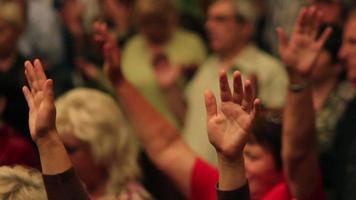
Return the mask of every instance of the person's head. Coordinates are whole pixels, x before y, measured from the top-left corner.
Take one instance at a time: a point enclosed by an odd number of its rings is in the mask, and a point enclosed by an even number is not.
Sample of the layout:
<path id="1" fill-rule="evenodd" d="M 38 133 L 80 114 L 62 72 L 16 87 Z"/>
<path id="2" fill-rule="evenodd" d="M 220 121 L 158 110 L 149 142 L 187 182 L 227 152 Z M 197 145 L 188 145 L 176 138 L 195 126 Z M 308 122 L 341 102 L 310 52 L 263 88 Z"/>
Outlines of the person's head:
<path id="1" fill-rule="evenodd" d="M 341 48 L 339 52 L 339 57 L 344 65 L 346 66 L 347 70 L 347 77 L 354 87 L 356 87 L 356 7 L 355 7 L 351 9 L 344 26 L 343 35 L 343 39 Z"/>
<path id="2" fill-rule="evenodd" d="M 314 70 L 313 71 L 312 78 L 314 83 L 321 83 L 327 81 L 331 79 L 337 79 L 339 78 L 342 71 L 342 67 L 339 64 L 338 53 L 340 49 L 342 41 L 342 30 L 339 26 L 324 24 L 321 27 L 319 34 L 320 35 L 326 28 L 330 26 L 333 30 L 329 38 L 324 45 L 322 50 L 316 62 L 316 65 Z"/>
<path id="3" fill-rule="evenodd" d="M 337 25 L 341 25 L 343 21 L 344 16 L 344 9 L 342 0 L 309 0 L 311 4 L 315 6 L 317 9 L 323 13 L 324 13 L 323 18 L 323 23 L 333 24 Z"/>
<path id="4" fill-rule="evenodd" d="M 215 0 L 211 5 L 208 10 L 208 17 L 205 25 L 207 33 L 209 40 L 210 46 L 215 53 L 220 54 L 224 54 L 236 48 L 236 47 L 240 47 L 248 43 L 252 38 L 254 30 L 254 26 L 257 16 L 256 10 L 252 1 L 248 0 Z"/>
<path id="5" fill-rule="evenodd" d="M 266 113 L 262 114 L 256 121 L 255 125 L 252 130 L 252 134 L 247 143 L 244 149 L 244 153 L 246 176 L 248 180 L 252 199 L 259 199 L 274 187 L 277 183 L 281 181 L 282 177 L 281 143 L 281 139 L 282 127 L 279 112 L 274 112 L 266 111 Z"/>
<path id="6" fill-rule="evenodd" d="M 6 166 L 0 166 L 0 199 L 13 200 L 47 200 L 47 197 L 42 177 L 40 172 L 34 169 L 22 167 L 23 166 L 16 166 L 12 167 Z"/>
<path id="7" fill-rule="evenodd" d="M 139 30 L 145 37 L 149 42 L 156 44 L 162 44 L 168 41 L 172 35 L 177 25 L 177 21 L 178 19 L 177 15 L 177 11 L 173 0 L 137 0 L 134 8 L 134 12 L 135 20 L 137 24 Z"/>
<path id="8" fill-rule="evenodd" d="M 126 123 L 116 102 L 112 97 L 102 92 L 92 89 L 79 88 L 73 90 L 56 100 L 57 114 L 57 118 L 56 122 L 59 133 L 66 147 L 74 166 L 77 171 L 80 178 L 86 185 L 89 191 L 95 191 L 99 185 L 106 184 L 107 193 L 118 193 L 125 189 L 128 182 L 136 180 L 139 175 L 139 168 L 137 164 L 137 152 L 135 146 L 132 142 L 132 139 L 126 128 Z"/>
<path id="9" fill-rule="evenodd" d="M 21 34 L 24 27 L 25 19 L 22 11 L 18 3 L 17 3 L 10 1 L 4 1 L 0 2 L 0 56 L 8 56 L 8 55 L 13 53 L 17 48 L 17 44 L 19 37 Z"/>

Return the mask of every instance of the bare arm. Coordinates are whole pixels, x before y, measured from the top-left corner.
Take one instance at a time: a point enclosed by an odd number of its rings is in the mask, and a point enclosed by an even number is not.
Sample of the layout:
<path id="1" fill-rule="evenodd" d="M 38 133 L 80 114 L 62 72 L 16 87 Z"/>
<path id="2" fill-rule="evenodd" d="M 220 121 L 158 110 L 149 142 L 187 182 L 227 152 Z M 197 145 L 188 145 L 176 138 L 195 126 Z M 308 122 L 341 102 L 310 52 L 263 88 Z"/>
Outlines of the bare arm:
<path id="1" fill-rule="evenodd" d="M 278 28 L 278 32 L 280 43 L 280 54 L 283 61 L 287 68 L 289 75 L 290 88 L 288 93 L 286 106 L 284 112 L 282 147 L 282 155 L 285 174 L 287 175 L 288 184 L 293 196 L 299 199 L 309 199 L 317 184 L 318 168 L 316 135 L 315 126 L 315 115 L 312 104 L 311 91 L 308 85 L 309 84 L 314 65 L 322 47 L 331 32 L 330 28 L 324 31 L 319 39 L 316 38 L 320 24 L 321 15 L 314 7 L 302 9 L 298 17 L 293 31 L 289 41 L 283 29 Z"/>
<path id="2" fill-rule="evenodd" d="M 138 136 L 150 158 L 160 170 L 167 174 L 175 183 L 184 194 L 188 197 L 190 193 L 190 181 L 196 157 L 196 156 L 183 140 L 177 129 L 173 126 L 152 107 L 127 80 L 122 75 L 120 67 L 120 58 L 119 50 L 113 38 L 108 33 L 105 24 L 97 23 L 95 26 L 96 36 L 96 40 L 103 42 L 104 48 L 105 68 L 114 86 L 121 105 L 132 124 Z"/>

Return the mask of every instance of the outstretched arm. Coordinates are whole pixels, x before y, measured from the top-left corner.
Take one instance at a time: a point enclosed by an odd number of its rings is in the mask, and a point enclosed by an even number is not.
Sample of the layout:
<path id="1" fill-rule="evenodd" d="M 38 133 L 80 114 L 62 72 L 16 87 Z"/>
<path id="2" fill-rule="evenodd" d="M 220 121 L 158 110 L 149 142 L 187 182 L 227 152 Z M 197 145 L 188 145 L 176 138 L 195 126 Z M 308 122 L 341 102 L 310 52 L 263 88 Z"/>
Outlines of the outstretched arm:
<path id="1" fill-rule="evenodd" d="M 72 167 L 71 163 L 63 144 L 58 135 L 55 125 L 56 115 L 56 111 L 54 103 L 53 85 L 53 81 L 47 78 L 43 70 L 42 64 L 39 60 L 35 60 L 34 63 L 27 61 L 25 63 L 25 74 L 30 87 L 30 89 L 26 86 L 23 87 L 23 92 L 26 98 L 29 108 L 29 124 L 31 136 L 33 140 L 37 145 L 40 157 L 48 199 L 52 200 L 69 198 L 70 199 L 87 200 L 89 197 L 76 175 L 74 171 L 69 171 Z M 62 173 L 65 173 L 66 178 L 60 178 Z"/>
<path id="2" fill-rule="evenodd" d="M 243 154 L 243 149 L 248 139 L 250 131 L 257 114 L 260 101 L 255 98 L 255 93 L 251 81 L 247 80 L 243 88 L 241 79 L 241 75 L 238 71 L 234 73 L 234 88 L 232 93 L 228 83 L 226 72 L 225 71 L 220 74 L 220 82 L 221 104 L 220 109 L 218 109 L 215 97 L 211 91 L 207 91 L 205 94 L 205 101 L 207 113 L 208 134 L 210 142 L 216 149 L 219 160 L 219 189 L 223 191 L 231 191 L 241 187 L 246 184 Z"/>
<path id="3" fill-rule="evenodd" d="M 277 29 L 279 40 L 279 49 L 281 57 L 288 70 L 290 84 L 286 106 L 284 112 L 282 147 L 282 155 L 285 174 L 287 175 L 288 184 L 293 196 L 298 199 L 310 199 L 310 195 L 314 192 L 317 184 L 318 174 L 317 148 L 315 125 L 315 115 L 312 104 L 311 89 L 309 86 L 312 72 L 317 58 L 323 45 L 331 32 L 330 28 L 326 29 L 318 39 L 317 37 L 320 24 L 321 14 L 314 7 L 302 9 L 295 24 L 292 34 L 289 39 L 281 28 Z"/>
<path id="4" fill-rule="evenodd" d="M 97 23 L 95 25 L 96 40 L 102 43 L 105 60 L 104 67 L 110 79 L 113 84 L 120 103 L 135 130 L 136 134 L 143 145 L 148 155 L 158 168 L 169 176 L 183 193 L 188 197 L 190 193 L 190 179 L 195 162 L 196 156 L 184 141 L 177 129 L 173 126 L 152 107 L 142 96 L 122 75 L 120 67 L 120 52 L 112 36 L 109 35 L 105 24 Z"/>
<path id="5" fill-rule="evenodd" d="M 29 61 L 25 61 L 25 74 L 30 87 L 30 89 L 26 86 L 23 87 L 23 92 L 26 98 L 29 108 L 29 124 L 31 136 L 38 148 L 40 156 L 43 174 L 50 175 L 61 173 L 71 168 L 71 162 L 57 133 L 55 125 L 56 115 L 56 110 L 54 104 L 53 83 L 52 79 L 48 79 L 43 71 L 42 65 L 39 60 L 35 60 L 33 64 Z"/>

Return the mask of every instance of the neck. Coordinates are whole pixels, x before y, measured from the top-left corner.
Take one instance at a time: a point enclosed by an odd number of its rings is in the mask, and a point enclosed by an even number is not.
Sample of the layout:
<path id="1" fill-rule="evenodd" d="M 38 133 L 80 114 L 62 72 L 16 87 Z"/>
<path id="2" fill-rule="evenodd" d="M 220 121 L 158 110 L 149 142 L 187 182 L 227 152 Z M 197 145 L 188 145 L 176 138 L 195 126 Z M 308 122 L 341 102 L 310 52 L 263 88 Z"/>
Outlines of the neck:
<path id="1" fill-rule="evenodd" d="M 243 50 L 248 44 L 248 42 L 246 42 L 239 44 L 235 45 L 231 48 L 225 51 L 219 52 L 217 53 L 219 58 L 219 61 L 222 67 L 225 68 L 229 69 L 230 68 L 233 66 L 236 58 Z"/>
<path id="2" fill-rule="evenodd" d="M 321 82 L 315 83 L 313 83 L 312 89 L 312 93 L 314 110 L 316 110 L 317 111 L 321 109 L 331 92 L 333 91 L 337 84 L 337 77 L 333 78 L 330 78 L 329 80 Z"/>

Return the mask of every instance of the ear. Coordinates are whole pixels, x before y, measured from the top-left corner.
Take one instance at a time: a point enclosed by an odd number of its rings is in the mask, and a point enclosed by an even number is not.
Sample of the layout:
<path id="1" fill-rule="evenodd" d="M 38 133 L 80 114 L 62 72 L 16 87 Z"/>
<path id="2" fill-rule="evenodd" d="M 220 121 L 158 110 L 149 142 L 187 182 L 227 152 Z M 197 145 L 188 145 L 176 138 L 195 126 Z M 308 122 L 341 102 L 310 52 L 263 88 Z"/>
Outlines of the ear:
<path id="1" fill-rule="evenodd" d="M 6 98 L 4 96 L 0 96 L 0 118 L 5 110 L 6 106 Z"/>

